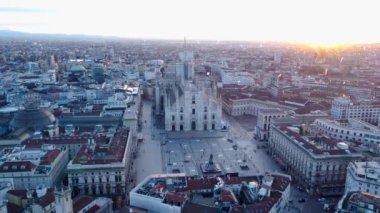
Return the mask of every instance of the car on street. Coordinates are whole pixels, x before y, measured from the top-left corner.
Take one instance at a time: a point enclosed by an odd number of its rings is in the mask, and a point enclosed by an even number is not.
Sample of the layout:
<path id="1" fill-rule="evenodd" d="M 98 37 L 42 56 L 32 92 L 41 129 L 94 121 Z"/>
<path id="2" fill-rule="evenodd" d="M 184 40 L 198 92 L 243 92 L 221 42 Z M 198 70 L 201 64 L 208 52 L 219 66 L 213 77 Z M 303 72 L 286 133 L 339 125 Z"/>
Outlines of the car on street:
<path id="1" fill-rule="evenodd" d="M 249 167 L 246 165 L 242 165 L 239 167 L 243 170 L 249 170 Z"/>
<path id="2" fill-rule="evenodd" d="M 307 201 L 306 200 L 305 198 L 302 198 L 298 200 L 299 203 L 303 203 Z"/>
<path id="3" fill-rule="evenodd" d="M 323 207 L 323 210 L 326 211 L 330 211 L 330 205 L 325 203 Z"/>
<path id="4" fill-rule="evenodd" d="M 322 197 L 318 199 L 318 201 L 323 202 L 326 200 L 324 197 Z"/>
<path id="5" fill-rule="evenodd" d="M 236 144 L 231 147 L 235 150 L 239 149 L 238 148 L 238 146 Z"/>

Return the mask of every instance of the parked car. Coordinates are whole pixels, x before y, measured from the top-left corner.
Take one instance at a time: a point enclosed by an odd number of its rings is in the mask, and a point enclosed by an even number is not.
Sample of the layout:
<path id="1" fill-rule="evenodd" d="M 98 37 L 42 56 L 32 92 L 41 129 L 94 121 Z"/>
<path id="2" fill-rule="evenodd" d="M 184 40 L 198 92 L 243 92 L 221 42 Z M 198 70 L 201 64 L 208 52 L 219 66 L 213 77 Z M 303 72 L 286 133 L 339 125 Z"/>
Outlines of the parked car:
<path id="1" fill-rule="evenodd" d="M 305 198 L 302 198 L 298 200 L 299 203 L 303 203 L 307 201 L 306 200 Z"/>
<path id="2" fill-rule="evenodd" d="M 238 148 L 238 146 L 236 144 L 231 147 L 235 150 L 239 149 Z"/>
<path id="3" fill-rule="evenodd" d="M 330 211 L 330 205 L 328 204 L 324 204 L 323 209 L 325 211 Z"/>

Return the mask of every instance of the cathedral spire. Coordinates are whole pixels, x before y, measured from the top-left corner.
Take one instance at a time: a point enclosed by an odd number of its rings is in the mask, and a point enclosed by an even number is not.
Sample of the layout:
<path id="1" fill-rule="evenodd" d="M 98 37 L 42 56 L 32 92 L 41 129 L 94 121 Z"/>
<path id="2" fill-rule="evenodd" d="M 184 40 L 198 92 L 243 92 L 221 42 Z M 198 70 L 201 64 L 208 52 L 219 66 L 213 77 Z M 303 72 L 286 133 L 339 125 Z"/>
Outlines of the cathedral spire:
<path id="1" fill-rule="evenodd" d="M 187 50 L 187 46 L 186 37 L 184 37 L 184 49 L 185 53 Z"/>

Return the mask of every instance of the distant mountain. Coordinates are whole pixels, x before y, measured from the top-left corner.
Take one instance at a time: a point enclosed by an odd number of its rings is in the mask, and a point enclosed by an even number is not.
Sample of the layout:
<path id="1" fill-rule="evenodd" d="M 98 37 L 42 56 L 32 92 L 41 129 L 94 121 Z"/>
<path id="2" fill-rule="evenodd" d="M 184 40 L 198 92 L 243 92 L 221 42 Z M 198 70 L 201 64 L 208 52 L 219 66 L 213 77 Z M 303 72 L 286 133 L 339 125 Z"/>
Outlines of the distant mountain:
<path id="1" fill-rule="evenodd" d="M 99 40 L 99 39 L 108 40 L 122 39 L 122 38 L 114 36 L 109 36 L 91 35 L 71 34 L 59 34 L 39 33 L 31 33 L 15 31 L 7 30 L 0 30 L 0 39 L 47 39 L 68 40 L 92 40 L 94 39 Z"/>

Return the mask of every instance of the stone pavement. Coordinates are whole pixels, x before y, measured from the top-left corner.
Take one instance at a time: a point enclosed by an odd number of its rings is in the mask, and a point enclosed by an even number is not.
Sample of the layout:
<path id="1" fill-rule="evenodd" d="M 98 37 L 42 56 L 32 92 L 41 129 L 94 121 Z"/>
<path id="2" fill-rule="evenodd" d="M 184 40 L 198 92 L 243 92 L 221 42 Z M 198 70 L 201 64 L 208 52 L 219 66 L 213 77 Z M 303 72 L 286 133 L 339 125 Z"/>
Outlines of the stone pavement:
<path id="1" fill-rule="evenodd" d="M 176 131 L 172 132 L 167 132 L 166 135 L 168 139 L 190 139 L 197 138 L 195 139 L 206 138 L 221 138 L 226 136 L 227 132 L 219 131 L 189 131 L 185 132 Z"/>
<path id="2" fill-rule="evenodd" d="M 160 141 L 158 137 L 154 138 L 152 136 L 158 133 L 152 126 L 152 117 L 151 113 L 152 109 L 152 102 L 148 101 L 143 101 L 142 114 L 142 121 L 143 125 L 142 128 L 142 132 L 144 137 L 144 141 L 138 144 L 138 150 L 137 157 L 134 162 L 134 166 L 133 169 L 136 175 L 136 179 L 137 183 L 141 182 L 146 176 L 153 174 L 162 173 L 161 155 L 160 148 Z"/>

